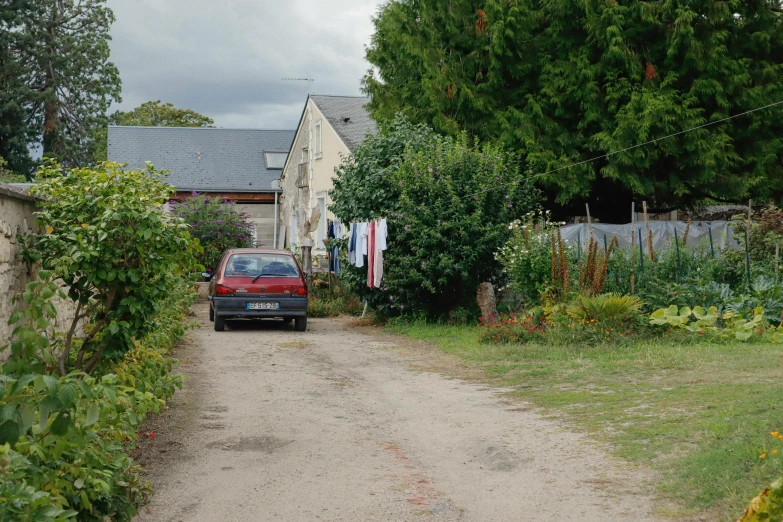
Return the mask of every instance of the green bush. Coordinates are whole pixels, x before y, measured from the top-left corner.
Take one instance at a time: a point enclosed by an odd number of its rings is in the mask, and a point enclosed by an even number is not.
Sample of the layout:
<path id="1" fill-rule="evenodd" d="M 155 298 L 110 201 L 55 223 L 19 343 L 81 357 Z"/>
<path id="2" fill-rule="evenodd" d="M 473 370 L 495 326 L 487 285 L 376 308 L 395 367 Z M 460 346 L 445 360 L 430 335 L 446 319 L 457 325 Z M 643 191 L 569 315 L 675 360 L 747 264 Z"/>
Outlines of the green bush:
<path id="1" fill-rule="evenodd" d="M 739 522 L 775 522 L 783 519 L 783 479 L 779 479 L 752 500 Z"/>
<path id="2" fill-rule="evenodd" d="M 37 259 L 50 270 L 40 270 L 39 280 L 27 284 L 21 298 L 25 307 L 8 321 L 15 325 L 10 344 L 0 348 L 9 355 L 0 372 L 0 465 L 5 471 L 0 491 L 0 520 L 60 521 L 70 518 L 87 521 L 130 521 L 150 494 L 150 485 L 142 480 L 142 470 L 130 456 L 139 427 L 148 414 L 160 411 L 169 397 L 181 386 L 182 378 L 171 373 L 174 363 L 167 353 L 191 325 L 189 310 L 197 295 L 193 286 L 179 275 L 194 269 L 193 252 L 198 249 L 181 220 L 161 210 L 161 205 L 174 189 L 159 182 L 151 168 L 145 172 L 125 172 L 114 164 L 66 172 L 51 162 L 44 169 L 38 193 L 47 197 L 38 214 L 44 233 L 28 243 L 27 259 Z M 55 298 L 72 300 L 77 307 L 76 318 L 66 334 L 55 332 Z M 77 331 L 78 320 L 86 321 L 83 335 Z"/>
<path id="3" fill-rule="evenodd" d="M 510 235 L 508 223 L 534 208 L 540 197 L 539 192 L 521 178 L 516 160 L 499 147 L 487 144 L 480 145 L 463 136 L 456 139 L 440 137 L 425 127 L 413 127 L 399 120 L 391 130 L 362 145 L 360 153 L 347 160 L 338 171 L 332 196 L 335 202 L 330 209 L 345 223 L 386 216 L 389 229 L 388 249 L 385 253 L 385 278 L 382 290 L 366 290 L 366 271 L 347 268 L 344 279 L 351 289 L 384 313 L 422 313 L 429 317 L 447 317 L 452 308 L 475 307 L 475 294 L 478 283 L 500 279 L 500 266 L 493 256 Z M 361 196 L 366 192 L 376 193 L 378 197 L 368 199 Z M 353 190 L 357 184 L 364 183 L 362 191 Z"/>
<path id="4" fill-rule="evenodd" d="M 190 304 L 195 300 L 195 292 L 183 283 L 176 294 L 167 299 L 167 307 L 155 319 L 153 329 L 127 353 L 122 361 L 102 364 L 92 377 L 79 372 L 57 378 L 46 374 L 14 376 L 0 373 L 0 398 L 1 408 L 0 443 L 8 445 L 0 451 L 12 464 L 12 479 L 0 493 L 8 498 L 0 497 L 0 520 L 58 520 L 71 511 L 78 512 L 78 520 L 132 520 L 138 506 L 151 495 L 150 485 L 142 480 L 142 470 L 128 454 L 134 446 L 138 429 L 149 413 L 158 413 L 182 382 L 182 378 L 171 373 L 174 362 L 167 354 L 172 342 L 180 339 L 186 327 L 192 323 L 186 320 Z M 51 508 L 44 513 L 36 500 L 44 497 Z"/>
<path id="5" fill-rule="evenodd" d="M 551 235 L 559 226 L 549 220 L 549 211 L 529 211 L 522 218 L 509 222 L 510 237 L 497 252 L 495 256 L 509 280 L 509 288 L 520 295 L 527 306 L 533 306 L 539 303 L 541 298 L 552 286 L 552 258 Z M 575 254 L 569 253 L 569 263 L 575 265 Z"/>
<path id="6" fill-rule="evenodd" d="M 579 296 L 573 305 L 568 308 L 568 315 L 575 319 L 585 321 L 602 321 L 615 326 L 622 324 L 634 318 L 642 307 L 642 301 L 634 296 L 612 294 L 610 293 L 591 297 Z"/>
<path id="7" fill-rule="evenodd" d="M 172 204 L 175 215 L 183 219 L 191 228 L 191 235 L 199 240 L 203 248 L 203 252 L 197 256 L 198 262 L 210 271 L 214 270 L 227 249 L 250 247 L 254 246 L 253 231 L 253 225 L 247 221 L 247 215 L 238 211 L 234 203 L 229 200 L 195 194 L 181 203 Z"/>
<path id="8" fill-rule="evenodd" d="M 362 312 L 363 306 L 359 298 L 345 287 L 339 279 L 335 278 L 331 291 L 328 286 L 328 282 L 320 279 L 315 279 L 311 287 L 308 302 L 308 316 L 316 318 L 331 317 L 336 317 L 342 315 L 358 315 Z"/>
<path id="9" fill-rule="evenodd" d="M 108 162 L 91 169 L 66 170 L 50 160 L 37 173 L 38 182 L 30 192 L 42 197 L 36 216 L 42 232 L 30 238 L 26 255 L 29 260 L 40 261 L 45 270 L 41 275 L 42 285 L 33 287 L 22 296 L 29 309 L 10 318 L 19 341 L 12 344 L 14 372 L 40 371 L 25 364 L 39 362 L 47 366 L 54 365 L 63 376 L 74 370 L 92 372 L 103 358 L 118 359 L 152 328 L 161 303 L 172 290 L 176 277 L 199 267 L 193 255 L 201 249 L 190 235 L 184 222 L 161 207 L 175 192 L 175 188 L 162 182 L 160 174 L 150 165 L 143 171 L 124 170 L 120 165 Z M 55 293 L 62 293 L 65 289 L 77 308 L 71 327 L 85 320 L 85 335 L 75 344 L 73 335 L 60 338 L 50 334 L 39 338 L 40 346 L 34 344 L 30 351 L 22 353 L 21 338 L 36 336 L 36 322 L 50 316 L 53 309 L 44 303 Z M 38 348 L 46 348 L 54 360 L 42 360 L 37 354 Z"/>
<path id="10" fill-rule="evenodd" d="M 330 194 L 333 202 L 329 209 L 344 223 L 362 222 L 396 213 L 400 196 L 400 188 L 391 182 L 391 173 L 399 167 L 406 153 L 427 146 L 438 137 L 428 126 L 411 124 L 402 118 L 397 118 L 385 132 L 368 136 L 362 144 L 354 150 L 350 156 L 345 157 L 336 171 L 333 189 Z M 367 268 L 357 268 L 347 262 L 348 237 L 335 241 L 343 258 L 341 280 L 346 287 L 379 314 L 388 315 L 393 309 L 387 291 L 372 289 L 367 286 Z"/>
<path id="11" fill-rule="evenodd" d="M 394 305 L 408 311 L 420 311 L 431 317 L 444 316 L 452 309 L 462 306 L 475 306 L 476 289 L 479 283 L 498 280 L 501 266 L 494 257 L 497 250 L 510 236 L 508 225 L 515 217 L 529 211 L 538 204 L 539 192 L 520 179 L 517 162 L 500 148 L 492 145 L 479 146 L 463 135 L 459 140 L 437 139 L 430 147 L 406 154 L 404 162 L 392 174 L 392 179 L 400 188 L 399 210 L 390 215 L 391 244 L 386 259 L 385 285 Z"/>

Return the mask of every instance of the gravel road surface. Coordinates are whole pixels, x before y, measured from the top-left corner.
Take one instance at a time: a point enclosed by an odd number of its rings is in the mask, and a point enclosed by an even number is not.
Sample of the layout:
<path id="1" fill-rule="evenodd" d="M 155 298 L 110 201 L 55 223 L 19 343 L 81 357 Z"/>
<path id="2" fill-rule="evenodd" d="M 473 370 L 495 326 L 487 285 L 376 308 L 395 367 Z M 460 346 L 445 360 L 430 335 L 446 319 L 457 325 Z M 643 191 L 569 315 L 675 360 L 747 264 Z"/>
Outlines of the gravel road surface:
<path id="1" fill-rule="evenodd" d="M 168 522 L 329 521 L 451 521 L 482 522 L 533 521 L 656 521 L 651 501 L 637 491 L 649 490 L 640 471 L 625 468 L 583 437 L 546 420 L 523 403 L 511 403 L 498 391 L 455 376 L 458 365 L 419 343 L 352 327 L 346 320 L 311 320 L 308 332 L 298 333 L 277 323 L 238 323 L 224 333 L 213 332 L 204 303 L 195 308 L 203 325 L 177 353 L 181 371 L 189 376 L 184 389 L 175 396 L 168 411 L 152 420 L 144 431 L 140 459 L 147 467 L 156 495 L 136 520 Z M 451 363 L 455 372 L 433 371 Z"/>

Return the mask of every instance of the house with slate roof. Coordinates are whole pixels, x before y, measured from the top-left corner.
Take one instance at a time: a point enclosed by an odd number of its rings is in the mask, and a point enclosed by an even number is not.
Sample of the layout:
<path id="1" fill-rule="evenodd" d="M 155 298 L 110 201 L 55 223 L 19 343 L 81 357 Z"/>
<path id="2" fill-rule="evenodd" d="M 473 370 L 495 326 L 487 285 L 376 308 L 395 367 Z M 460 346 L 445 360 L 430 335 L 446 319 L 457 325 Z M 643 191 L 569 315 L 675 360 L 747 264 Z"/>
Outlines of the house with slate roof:
<path id="1" fill-rule="evenodd" d="M 108 157 L 110 161 L 127 164 L 129 169 L 143 169 L 148 161 L 158 169 L 169 171 L 167 181 L 177 188 L 176 200 L 191 197 L 193 192 L 206 193 L 236 202 L 249 216 L 248 220 L 255 224 L 257 244 L 273 248 L 275 231 L 280 232 L 277 205 L 281 192 L 277 184 L 286 161 L 295 134 L 294 130 L 276 130 L 110 126 L 108 132 Z"/>
<path id="2" fill-rule="evenodd" d="M 280 220 L 286 231 L 285 245 L 291 247 L 297 245 L 302 235 L 302 225 L 311 218 L 316 207 L 320 210 L 321 219 L 313 235 L 316 250 L 323 250 L 327 231 L 327 222 L 335 217 L 328 210 L 330 203 L 329 192 L 333 187 L 333 179 L 343 157 L 347 156 L 371 134 L 376 132 L 376 126 L 365 107 L 370 99 L 365 97 L 310 95 L 307 100 L 296 132 L 291 150 L 281 174 L 280 185 L 283 191 L 280 201 Z"/>

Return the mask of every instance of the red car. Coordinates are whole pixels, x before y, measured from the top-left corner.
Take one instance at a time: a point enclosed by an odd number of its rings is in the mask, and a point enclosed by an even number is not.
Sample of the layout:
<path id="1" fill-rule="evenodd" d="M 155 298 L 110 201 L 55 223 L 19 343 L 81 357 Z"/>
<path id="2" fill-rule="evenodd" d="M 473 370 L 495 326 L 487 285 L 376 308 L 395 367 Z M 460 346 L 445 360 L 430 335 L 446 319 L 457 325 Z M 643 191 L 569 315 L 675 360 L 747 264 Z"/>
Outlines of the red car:
<path id="1" fill-rule="evenodd" d="M 219 332 L 224 331 L 226 319 L 240 318 L 245 319 L 270 318 L 282 318 L 287 324 L 294 320 L 296 331 L 305 331 L 307 326 L 308 292 L 306 280 L 298 262 L 290 251 L 253 248 L 228 250 L 223 257 L 214 274 L 203 274 L 210 279 L 209 295 L 210 305 L 210 320 L 214 322 L 214 329 Z"/>

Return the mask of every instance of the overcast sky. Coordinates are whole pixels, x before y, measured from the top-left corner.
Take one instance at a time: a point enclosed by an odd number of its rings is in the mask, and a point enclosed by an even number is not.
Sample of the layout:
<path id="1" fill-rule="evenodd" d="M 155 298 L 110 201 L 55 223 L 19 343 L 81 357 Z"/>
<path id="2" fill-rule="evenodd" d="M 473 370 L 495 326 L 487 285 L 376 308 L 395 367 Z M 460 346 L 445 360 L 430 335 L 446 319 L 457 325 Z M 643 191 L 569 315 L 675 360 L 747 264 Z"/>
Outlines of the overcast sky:
<path id="1" fill-rule="evenodd" d="M 364 59 L 364 50 L 372 33 L 372 18 L 383 0 L 107 0 L 117 19 L 112 29 L 112 59 L 120 71 L 123 84 L 123 102 L 112 109 L 129 110 L 148 100 L 160 100 L 197 111 L 214 119 L 217 127 L 241 128 L 295 129 L 308 93 L 308 83 L 281 81 L 286 77 L 310 77 L 315 79 L 315 94 L 360 95 L 360 81 L 368 66 Z"/>

